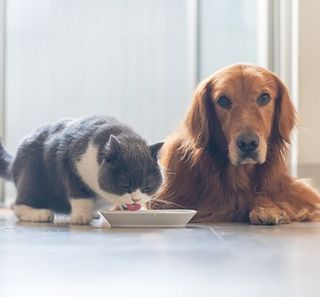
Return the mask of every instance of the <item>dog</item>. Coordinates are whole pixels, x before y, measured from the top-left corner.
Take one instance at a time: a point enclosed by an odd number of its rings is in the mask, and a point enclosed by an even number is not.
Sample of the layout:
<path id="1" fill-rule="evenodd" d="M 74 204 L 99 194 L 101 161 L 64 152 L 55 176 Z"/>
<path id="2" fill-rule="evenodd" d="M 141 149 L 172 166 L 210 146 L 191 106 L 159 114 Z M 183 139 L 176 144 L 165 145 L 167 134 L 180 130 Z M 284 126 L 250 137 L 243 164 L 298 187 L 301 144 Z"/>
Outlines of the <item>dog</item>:
<path id="1" fill-rule="evenodd" d="M 169 205 L 198 210 L 194 222 L 250 222 L 254 224 L 271 225 L 300 221 L 315 221 L 320 219 L 320 196 L 316 191 L 290 175 L 287 166 L 287 156 L 291 133 L 296 123 L 296 114 L 285 85 L 275 74 L 261 67 L 244 64 L 237 64 L 221 69 L 200 83 L 195 92 L 192 103 L 182 124 L 176 132 L 168 138 L 162 152 L 161 163 L 165 170 L 165 181 L 156 196 L 157 205 L 162 202 Z"/>

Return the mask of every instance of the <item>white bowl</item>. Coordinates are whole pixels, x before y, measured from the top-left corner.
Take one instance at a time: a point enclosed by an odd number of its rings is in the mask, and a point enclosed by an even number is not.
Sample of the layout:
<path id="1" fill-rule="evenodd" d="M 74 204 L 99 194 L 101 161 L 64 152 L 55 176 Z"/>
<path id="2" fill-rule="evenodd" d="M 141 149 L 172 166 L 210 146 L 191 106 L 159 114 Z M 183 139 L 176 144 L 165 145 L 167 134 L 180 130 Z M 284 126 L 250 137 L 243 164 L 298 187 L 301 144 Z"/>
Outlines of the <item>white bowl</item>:
<path id="1" fill-rule="evenodd" d="M 196 214 L 196 210 L 182 209 L 169 209 L 165 210 L 150 210 L 128 211 L 114 211 L 102 210 L 100 211 L 106 220 L 110 223 L 111 227 L 124 227 L 128 228 L 133 227 L 149 228 L 156 227 L 185 227 L 186 225 L 192 218 Z"/>

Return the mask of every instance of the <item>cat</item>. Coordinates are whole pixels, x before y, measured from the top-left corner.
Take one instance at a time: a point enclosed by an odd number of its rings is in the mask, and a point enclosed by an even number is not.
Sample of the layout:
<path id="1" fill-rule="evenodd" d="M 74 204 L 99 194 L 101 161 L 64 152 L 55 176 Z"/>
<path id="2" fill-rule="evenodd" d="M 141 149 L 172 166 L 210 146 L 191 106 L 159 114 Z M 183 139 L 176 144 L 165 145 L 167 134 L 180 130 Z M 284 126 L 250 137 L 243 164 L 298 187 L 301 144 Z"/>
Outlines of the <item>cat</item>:
<path id="1" fill-rule="evenodd" d="M 76 120 L 68 119 L 53 124 L 40 127 L 24 138 L 19 146 L 15 157 L 11 156 L 1 144 L 0 149 L 0 176 L 5 179 L 14 181 L 17 191 L 17 197 L 13 207 L 15 215 L 22 221 L 41 222 L 51 222 L 54 218 L 54 213 L 70 214 L 70 224 L 87 224 L 91 222 L 97 201 L 101 199 L 108 201 L 116 205 L 126 206 L 129 210 L 136 210 L 149 201 L 162 182 L 162 173 L 158 161 L 158 154 L 164 142 L 159 142 L 149 146 L 144 139 L 127 126 L 121 123 L 114 118 L 103 116 L 93 116 Z"/>

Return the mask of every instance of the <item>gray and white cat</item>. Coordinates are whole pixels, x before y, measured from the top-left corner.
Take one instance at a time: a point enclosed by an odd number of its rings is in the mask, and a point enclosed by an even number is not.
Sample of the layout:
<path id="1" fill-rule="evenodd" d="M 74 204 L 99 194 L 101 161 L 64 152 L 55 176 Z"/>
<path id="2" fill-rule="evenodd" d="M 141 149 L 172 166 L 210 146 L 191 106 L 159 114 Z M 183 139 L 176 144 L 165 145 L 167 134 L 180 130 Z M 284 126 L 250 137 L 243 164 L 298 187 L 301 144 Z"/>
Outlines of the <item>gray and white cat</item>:
<path id="1" fill-rule="evenodd" d="M 57 123 L 40 127 L 23 139 L 14 158 L 8 154 L 1 145 L 0 150 L 0 176 L 6 179 L 14 181 L 17 191 L 17 198 L 13 208 L 16 215 L 21 221 L 44 222 L 52 221 L 55 213 L 70 213 L 70 224 L 88 224 L 92 219 L 96 202 L 102 198 L 116 205 L 126 205 L 130 209 L 136 209 L 149 200 L 162 183 L 162 176 L 158 161 L 158 153 L 164 142 L 158 143 L 148 146 L 146 142 L 130 128 L 111 117 L 94 116 L 76 120 L 64 120 Z"/>

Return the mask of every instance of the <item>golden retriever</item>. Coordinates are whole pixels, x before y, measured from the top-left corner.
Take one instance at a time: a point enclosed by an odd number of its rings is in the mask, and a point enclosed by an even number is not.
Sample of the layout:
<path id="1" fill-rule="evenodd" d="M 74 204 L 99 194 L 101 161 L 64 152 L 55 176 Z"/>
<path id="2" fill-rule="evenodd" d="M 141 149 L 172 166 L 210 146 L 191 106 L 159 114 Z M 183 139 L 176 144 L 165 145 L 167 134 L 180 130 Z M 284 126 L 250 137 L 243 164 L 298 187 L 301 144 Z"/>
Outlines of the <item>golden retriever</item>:
<path id="1" fill-rule="evenodd" d="M 161 162 L 165 170 L 165 181 L 156 197 L 156 204 L 164 203 L 199 210 L 194 221 L 203 222 L 250 221 L 254 224 L 278 224 L 296 221 L 305 221 L 320 220 L 320 197 L 315 191 L 290 175 L 288 171 L 286 158 L 290 136 L 295 124 L 295 112 L 286 87 L 276 75 L 265 69 L 254 65 L 238 64 L 221 69 L 198 85 L 192 103 L 180 129 L 167 140 L 163 150 Z"/>

